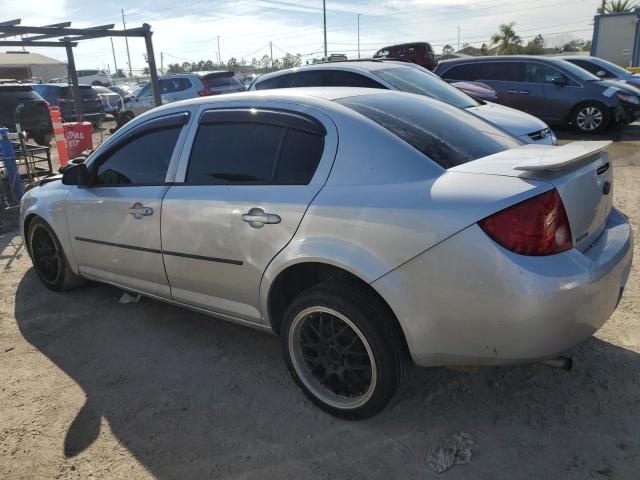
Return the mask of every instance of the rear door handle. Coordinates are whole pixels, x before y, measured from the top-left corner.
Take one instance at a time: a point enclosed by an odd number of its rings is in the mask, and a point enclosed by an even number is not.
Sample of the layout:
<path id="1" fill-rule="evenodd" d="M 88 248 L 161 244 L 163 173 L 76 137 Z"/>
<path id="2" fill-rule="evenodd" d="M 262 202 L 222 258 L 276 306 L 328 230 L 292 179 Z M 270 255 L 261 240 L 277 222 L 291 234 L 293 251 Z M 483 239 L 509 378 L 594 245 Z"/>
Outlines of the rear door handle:
<path id="1" fill-rule="evenodd" d="M 508 90 L 507 93 L 512 94 L 517 94 L 518 92 L 518 90 Z"/>
<path id="2" fill-rule="evenodd" d="M 529 91 L 523 90 L 522 90 L 518 92 L 519 94 L 528 95 L 529 93 Z"/>
<path id="3" fill-rule="evenodd" d="M 249 212 L 242 215 L 242 220 L 250 224 L 251 227 L 256 228 L 262 228 L 266 224 L 277 224 L 281 222 L 281 216 L 274 214 L 266 213 L 260 208 L 252 208 Z"/>
<path id="4" fill-rule="evenodd" d="M 144 207 L 141 203 L 137 202 L 129 208 L 129 214 L 133 215 L 136 218 L 141 218 L 144 216 L 148 216 L 153 214 L 153 209 L 150 207 Z"/>

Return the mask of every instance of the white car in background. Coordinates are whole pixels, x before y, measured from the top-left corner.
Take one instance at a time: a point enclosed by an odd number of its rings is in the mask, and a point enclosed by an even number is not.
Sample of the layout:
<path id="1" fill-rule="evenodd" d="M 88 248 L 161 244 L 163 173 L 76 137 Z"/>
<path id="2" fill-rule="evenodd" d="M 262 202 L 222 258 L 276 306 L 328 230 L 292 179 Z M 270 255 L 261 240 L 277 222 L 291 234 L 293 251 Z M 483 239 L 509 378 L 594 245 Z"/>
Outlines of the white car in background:
<path id="1" fill-rule="evenodd" d="M 108 71 L 92 69 L 90 70 L 77 70 L 78 79 L 78 83 L 91 85 L 94 86 L 108 86 L 112 85 L 112 78 Z M 65 83 L 70 82 L 67 74 L 64 77 L 51 79 L 48 83 Z"/>

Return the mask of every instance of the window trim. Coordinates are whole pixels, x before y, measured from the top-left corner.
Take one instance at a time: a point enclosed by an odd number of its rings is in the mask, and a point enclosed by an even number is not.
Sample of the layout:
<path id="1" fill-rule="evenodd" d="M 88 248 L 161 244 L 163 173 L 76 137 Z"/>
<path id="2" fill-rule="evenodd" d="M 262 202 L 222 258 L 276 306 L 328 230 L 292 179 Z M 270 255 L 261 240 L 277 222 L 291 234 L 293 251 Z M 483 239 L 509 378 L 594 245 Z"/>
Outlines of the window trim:
<path id="1" fill-rule="evenodd" d="M 311 116 L 301 112 L 292 111 L 273 108 L 256 108 L 239 107 L 235 108 L 209 109 L 201 113 L 190 141 L 190 146 L 187 156 L 186 166 L 182 182 L 176 182 L 171 186 L 203 186 L 214 187 L 245 186 L 306 186 L 312 183 L 313 179 L 319 168 L 327 146 L 326 139 L 328 132 L 322 123 Z M 234 124 L 232 123 L 249 124 L 256 124 L 274 126 L 282 128 L 270 179 L 268 182 L 236 182 L 216 184 L 206 183 L 188 183 L 188 175 L 191 157 L 199 129 L 201 125 L 220 124 Z M 278 183 L 276 177 L 280 167 L 280 162 L 283 149 L 288 133 L 291 129 L 300 131 L 321 137 L 322 141 L 321 152 L 314 170 L 306 183 Z M 261 113 L 260 119 L 256 119 L 256 113 Z"/>
<path id="2" fill-rule="evenodd" d="M 186 111 L 155 118 L 140 124 L 133 127 L 120 137 L 92 160 L 89 166 L 89 180 L 88 185 L 78 188 L 85 188 L 89 189 L 98 188 L 114 188 L 149 186 L 163 186 L 172 184 L 167 181 L 166 175 L 170 172 L 172 163 L 179 147 L 184 139 L 185 131 L 184 126 L 188 124 L 191 116 L 190 112 Z M 155 182 L 145 183 L 106 185 L 99 185 L 94 183 L 99 167 L 116 151 L 145 134 L 160 130 L 169 129 L 175 127 L 181 127 L 178 135 L 165 176 L 164 181 L 156 183 Z"/>

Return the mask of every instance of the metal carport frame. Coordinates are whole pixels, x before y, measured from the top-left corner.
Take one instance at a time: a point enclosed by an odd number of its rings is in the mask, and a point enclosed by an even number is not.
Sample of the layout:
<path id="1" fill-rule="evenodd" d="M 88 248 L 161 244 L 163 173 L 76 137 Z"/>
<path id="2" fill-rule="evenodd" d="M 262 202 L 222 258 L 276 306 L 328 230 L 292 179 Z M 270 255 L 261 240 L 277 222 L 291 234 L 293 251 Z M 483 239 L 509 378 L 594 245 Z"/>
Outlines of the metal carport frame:
<path id="1" fill-rule="evenodd" d="M 152 33 L 150 25 L 145 23 L 141 27 L 123 30 L 114 30 L 114 24 L 104 25 L 87 28 L 70 28 L 71 22 L 66 22 L 39 27 L 21 26 L 21 19 L 0 22 L 0 46 L 21 47 L 65 47 L 68 61 L 68 71 L 72 86 L 74 102 L 78 121 L 82 121 L 83 115 L 83 109 L 78 84 L 78 80 L 73 51 L 73 47 L 77 46 L 79 41 L 90 39 L 109 37 L 143 37 L 145 42 L 153 96 L 155 105 L 159 107 L 162 103 L 159 88 L 158 77 L 152 41 Z M 11 37 L 20 37 L 20 40 L 5 40 Z M 44 40 L 57 38 L 57 41 Z"/>

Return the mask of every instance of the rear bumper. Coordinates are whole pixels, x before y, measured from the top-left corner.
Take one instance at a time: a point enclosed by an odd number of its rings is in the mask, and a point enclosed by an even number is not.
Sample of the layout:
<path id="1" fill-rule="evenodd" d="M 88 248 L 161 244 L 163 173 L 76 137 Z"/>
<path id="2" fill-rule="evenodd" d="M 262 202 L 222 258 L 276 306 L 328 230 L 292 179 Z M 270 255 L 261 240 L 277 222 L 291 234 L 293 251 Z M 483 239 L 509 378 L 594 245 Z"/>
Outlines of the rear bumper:
<path id="1" fill-rule="evenodd" d="M 590 337 L 605 323 L 615 309 L 630 273 L 633 251 L 633 236 L 630 226 L 624 216 L 614 209 L 603 232 L 594 245 L 584 252 L 574 249 L 560 254 L 542 257 L 531 257 L 515 254 L 496 244 L 475 224 L 374 282 L 373 286 L 388 301 L 401 323 L 414 361 L 421 366 L 444 365 L 489 365 L 528 362 L 554 357 Z"/>

